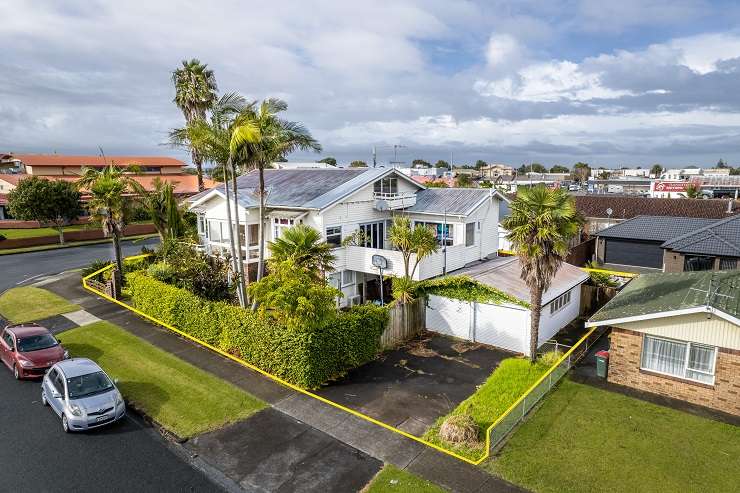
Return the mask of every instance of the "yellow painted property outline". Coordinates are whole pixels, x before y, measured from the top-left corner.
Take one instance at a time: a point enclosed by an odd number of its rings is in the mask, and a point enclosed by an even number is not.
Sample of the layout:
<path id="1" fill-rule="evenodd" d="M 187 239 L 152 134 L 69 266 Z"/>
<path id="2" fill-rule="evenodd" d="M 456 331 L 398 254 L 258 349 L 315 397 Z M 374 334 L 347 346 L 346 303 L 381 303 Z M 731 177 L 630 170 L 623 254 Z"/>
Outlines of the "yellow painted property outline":
<path id="1" fill-rule="evenodd" d="M 284 380 L 257 367 L 204 341 L 198 339 L 127 304 L 113 298 L 89 286 L 87 281 L 92 277 L 113 268 L 115 264 L 110 264 L 82 278 L 83 287 L 89 291 L 109 301 L 119 305 L 141 316 L 229 359 L 241 365 L 259 373 L 282 385 L 360 418 L 458 459 L 474 465 L 479 465 L 490 456 L 490 438 L 492 429 L 512 412 L 515 407 L 524 399 L 567 358 L 598 328 L 594 327 L 587 333 L 572 347 L 543 375 L 523 394 L 492 424 L 486 429 L 486 444 L 484 456 L 477 460 L 472 460 L 392 426 L 357 411 L 346 407 Z M 149 253 L 135 256 L 127 257 L 125 261 L 134 260 L 150 256 Z"/>

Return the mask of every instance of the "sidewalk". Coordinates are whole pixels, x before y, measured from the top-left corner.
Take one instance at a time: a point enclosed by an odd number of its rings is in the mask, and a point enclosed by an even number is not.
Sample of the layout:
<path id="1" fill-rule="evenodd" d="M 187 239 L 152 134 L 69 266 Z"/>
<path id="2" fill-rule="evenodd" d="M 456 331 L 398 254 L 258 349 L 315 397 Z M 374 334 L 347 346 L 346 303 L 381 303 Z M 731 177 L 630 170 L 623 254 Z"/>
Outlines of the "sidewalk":
<path id="1" fill-rule="evenodd" d="M 282 386 L 251 370 L 150 323 L 120 307 L 97 297 L 82 288 L 78 274 L 72 273 L 44 286 L 78 305 L 93 315 L 115 324 L 194 365 L 219 376 L 270 404 L 271 408 L 241 422 L 190 440 L 184 446 L 249 491 L 359 491 L 381 467 L 383 462 L 392 464 L 456 492 L 465 493 L 522 491 L 518 488 L 475 467 L 326 404 Z"/>

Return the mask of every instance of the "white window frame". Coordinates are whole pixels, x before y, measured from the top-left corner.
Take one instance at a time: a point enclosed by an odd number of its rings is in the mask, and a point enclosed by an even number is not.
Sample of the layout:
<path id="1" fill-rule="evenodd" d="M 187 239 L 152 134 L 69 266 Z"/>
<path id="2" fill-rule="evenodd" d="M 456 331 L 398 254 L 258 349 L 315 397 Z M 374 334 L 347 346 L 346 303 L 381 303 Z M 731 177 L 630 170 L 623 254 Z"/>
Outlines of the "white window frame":
<path id="1" fill-rule="evenodd" d="M 434 232 L 439 246 L 452 246 L 456 244 L 455 239 L 455 228 L 453 223 L 436 222 L 430 221 L 429 222 L 423 221 L 414 221 L 414 226 L 419 225 L 432 228 Z M 447 234 L 445 239 L 441 238 L 443 235 L 445 226 L 447 229 Z M 436 226 L 440 226 L 439 230 Z"/>
<path id="2" fill-rule="evenodd" d="M 550 303 L 550 315 L 553 315 L 559 312 L 569 305 L 571 301 L 571 295 L 572 289 L 554 299 Z"/>
<path id="3" fill-rule="evenodd" d="M 356 278 L 355 271 L 349 270 L 345 270 L 341 272 L 341 283 L 342 287 L 347 287 L 356 284 Z M 350 279 L 349 281 L 345 281 L 345 274 L 346 274 L 349 273 L 350 275 Z"/>
<path id="4" fill-rule="evenodd" d="M 272 226 L 273 224 L 273 239 L 277 239 L 281 237 L 284 230 L 294 226 L 294 219 L 282 216 L 273 217 Z"/>
<path id="5" fill-rule="evenodd" d="M 471 222 L 469 223 L 465 223 L 465 246 L 470 247 L 475 246 L 476 242 L 475 243 L 476 231 L 476 222 Z M 469 236 L 472 237 L 473 238 L 469 238 Z"/>
<path id="6" fill-rule="evenodd" d="M 675 339 L 657 336 L 650 334 L 643 334 L 643 338 L 640 359 L 640 369 L 652 373 L 658 374 L 689 381 L 705 385 L 714 385 L 716 378 L 716 372 L 718 347 L 707 344 L 697 343 Z M 674 343 L 685 344 L 686 348 L 683 369 L 683 375 L 678 375 L 657 370 L 645 367 L 643 363 L 645 339 L 649 338 L 666 341 Z M 713 349 L 712 364 L 712 369 L 711 373 L 704 371 L 691 368 L 688 365 L 692 346 L 696 346 Z M 712 376 L 711 382 L 706 382 L 687 376 L 687 371 L 691 371 Z"/>
<path id="7" fill-rule="evenodd" d="M 325 227 L 325 239 L 327 243 L 331 244 L 333 248 L 337 248 L 341 247 L 343 238 L 343 230 L 341 225 L 337 225 L 333 226 L 329 226 Z M 335 247 L 333 244 L 329 243 L 329 236 L 336 236 L 339 235 L 339 243 Z M 337 229 L 338 233 L 329 234 L 329 229 Z"/>

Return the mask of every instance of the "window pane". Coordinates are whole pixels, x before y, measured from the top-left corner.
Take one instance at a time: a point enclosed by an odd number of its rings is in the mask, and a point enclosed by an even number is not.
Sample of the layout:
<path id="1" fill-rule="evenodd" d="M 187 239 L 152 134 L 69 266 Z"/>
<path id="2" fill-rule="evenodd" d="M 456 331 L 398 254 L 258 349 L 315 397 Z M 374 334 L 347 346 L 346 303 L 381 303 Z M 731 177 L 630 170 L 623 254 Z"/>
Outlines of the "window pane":
<path id="1" fill-rule="evenodd" d="M 686 344 L 682 343 L 645 336 L 643 348 L 642 364 L 644 368 L 681 377 L 684 377 L 684 369 L 686 353 Z"/>
<path id="2" fill-rule="evenodd" d="M 467 223 L 466 226 L 466 233 L 465 244 L 466 246 L 470 246 L 474 245 L 475 240 L 474 236 L 475 234 L 475 223 Z"/>
<path id="3" fill-rule="evenodd" d="M 737 269 L 737 259 L 733 258 L 721 258 L 720 261 L 720 270 L 733 270 Z"/>
<path id="4" fill-rule="evenodd" d="M 692 344 L 690 348 L 688 366 L 689 369 L 693 370 L 697 370 L 708 373 L 713 373 L 714 359 L 714 347 L 701 346 Z"/>
<path id="5" fill-rule="evenodd" d="M 248 242 L 249 246 L 254 246 L 258 245 L 259 235 L 259 224 L 248 224 Z"/>
<path id="6" fill-rule="evenodd" d="M 700 256 L 686 256 L 685 259 L 684 271 L 705 271 L 713 269 L 714 261 L 714 257 Z"/>

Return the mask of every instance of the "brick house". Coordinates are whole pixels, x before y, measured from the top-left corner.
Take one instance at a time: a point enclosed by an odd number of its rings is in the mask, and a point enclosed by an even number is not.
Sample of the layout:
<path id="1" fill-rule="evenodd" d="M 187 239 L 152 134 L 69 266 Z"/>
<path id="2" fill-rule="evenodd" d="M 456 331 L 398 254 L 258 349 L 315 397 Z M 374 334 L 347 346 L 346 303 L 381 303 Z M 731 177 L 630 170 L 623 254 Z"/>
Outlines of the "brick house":
<path id="1" fill-rule="evenodd" d="M 608 381 L 613 383 L 686 401 L 740 417 L 740 271 L 712 272 L 659 273 L 642 275 L 631 282 L 587 322 L 587 326 L 606 326 L 611 327 Z"/>

